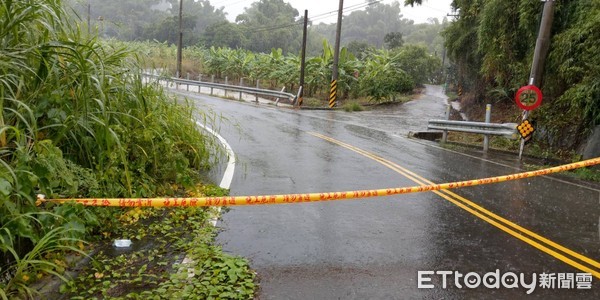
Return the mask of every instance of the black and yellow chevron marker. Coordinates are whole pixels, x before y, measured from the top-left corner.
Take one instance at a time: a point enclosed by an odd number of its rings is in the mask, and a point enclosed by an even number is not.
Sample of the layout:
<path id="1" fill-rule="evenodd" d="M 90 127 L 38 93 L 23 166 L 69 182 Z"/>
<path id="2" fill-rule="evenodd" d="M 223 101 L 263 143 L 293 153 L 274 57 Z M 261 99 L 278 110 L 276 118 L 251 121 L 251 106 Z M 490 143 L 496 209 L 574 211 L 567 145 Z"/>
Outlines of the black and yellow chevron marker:
<path id="1" fill-rule="evenodd" d="M 459 97 L 462 96 L 462 87 L 463 86 L 459 85 L 457 94 Z"/>
<path id="2" fill-rule="evenodd" d="M 332 80 L 331 83 L 330 88 L 329 103 L 329 107 L 332 108 L 336 106 L 337 94 L 337 80 Z"/>
<path id="3" fill-rule="evenodd" d="M 535 129 L 531 123 L 526 119 L 522 123 L 517 126 L 517 131 L 518 129 L 519 133 L 523 139 L 527 139 L 528 138 L 532 135 L 535 130 Z"/>

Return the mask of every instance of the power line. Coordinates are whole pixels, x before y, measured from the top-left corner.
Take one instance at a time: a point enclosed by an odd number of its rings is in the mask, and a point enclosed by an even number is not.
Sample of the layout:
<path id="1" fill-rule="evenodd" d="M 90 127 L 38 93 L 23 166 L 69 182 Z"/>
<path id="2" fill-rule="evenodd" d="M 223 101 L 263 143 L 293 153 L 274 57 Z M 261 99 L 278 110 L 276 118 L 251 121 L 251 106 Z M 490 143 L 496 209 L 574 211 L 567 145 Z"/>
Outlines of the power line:
<path id="1" fill-rule="evenodd" d="M 245 28 L 245 32 L 253 33 L 274 30 L 282 29 L 297 26 L 302 26 L 302 23 L 300 21 L 296 21 L 291 23 L 272 25 L 260 27 L 249 28 Z M 383 1 L 384 0 L 377 0 L 370 2 L 351 5 L 343 9 L 344 12 L 350 12 L 358 10 L 363 8 Z M 328 12 L 324 13 L 309 18 L 309 21 L 315 21 L 321 19 L 327 18 L 329 14 L 338 12 L 338 10 Z"/>
<path id="2" fill-rule="evenodd" d="M 297 26 L 301 26 L 304 24 L 297 22 L 293 23 L 291 23 L 285 24 L 275 25 L 268 27 L 267 27 L 247 28 L 246 31 L 252 33 L 267 31 L 282 29 Z"/>
<path id="3" fill-rule="evenodd" d="M 438 11 L 443 13 L 447 13 L 447 10 L 443 10 L 438 8 L 432 7 L 425 4 L 422 4 L 422 7 L 424 7 Z"/>
<path id="4" fill-rule="evenodd" d="M 345 7 L 344 6 L 344 11 L 358 7 L 363 7 L 379 2 L 383 1 L 382 0 L 378 0 L 370 3 L 361 3 L 352 5 Z M 316 18 L 321 16 L 333 14 L 338 12 L 337 8 L 336 10 L 331 11 L 315 15 L 311 18 Z"/>
<path id="5" fill-rule="evenodd" d="M 245 29 L 252 32 L 259 32 L 280 29 L 287 28 L 295 26 L 301 26 L 302 24 L 301 22 L 297 21 L 293 23 L 281 24 L 262 27 L 249 28 Z M 377 1 L 375 1 L 367 4 L 363 4 L 348 6 L 350 7 L 354 7 L 346 11 L 348 12 L 360 9 L 376 2 L 381 2 L 381 0 Z M 322 16 L 318 18 L 309 18 L 309 21 L 313 21 L 316 19 L 323 19 L 324 17 Z M 337 13 L 338 10 L 334 11 Z"/>
<path id="6" fill-rule="evenodd" d="M 362 3 L 356 4 L 345 7 L 343 9 L 344 12 L 349 12 L 357 10 L 371 5 L 374 4 L 382 2 L 384 0 L 377 0 L 372 2 Z M 311 20 L 317 20 L 326 18 L 330 17 L 329 15 L 333 14 L 337 14 L 338 10 L 334 10 L 332 11 L 327 12 L 319 14 L 318 14 L 308 19 Z"/>

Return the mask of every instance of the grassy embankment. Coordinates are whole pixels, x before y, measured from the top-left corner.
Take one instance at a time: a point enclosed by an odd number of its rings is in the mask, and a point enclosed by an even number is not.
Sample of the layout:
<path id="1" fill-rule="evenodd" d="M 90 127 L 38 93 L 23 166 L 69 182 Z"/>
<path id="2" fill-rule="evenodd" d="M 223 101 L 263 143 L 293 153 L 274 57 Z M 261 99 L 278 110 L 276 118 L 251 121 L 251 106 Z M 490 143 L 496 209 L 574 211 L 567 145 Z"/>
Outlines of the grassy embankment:
<path id="1" fill-rule="evenodd" d="M 69 297 L 92 298 L 131 297 L 170 298 L 181 295 L 192 298 L 225 297 L 251 298 L 254 291 L 254 277 L 245 260 L 224 254 L 211 244 L 215 229 L 205 224 L 211 213 L 204 209 L 144 209 L 89 207 L 74 205 L 36 204 L 36 193 L 46 194 L 47 198 L 100 197 L 135 197 L 193 195 L 218 195 L 227 192 L 205 187 L 198 175 L 211 166 L 211 139 L 200 133 L 192 119 L 204 115 L 188 103 L 177 101 L 159 89 L 142 84 L 140 63 L 135 54 L 119 44 L 89 36 L 68 20 L 61 1 L 5 1 L 0 6 L 0 196 L 0 299 L 35 298 L 34 282 L 54 276 L 66 282 L 62 289 Z M 149 238 L 154 244 L 150 249 L 137 249 L 127 254 L 108 257 L 103 250 L 116 238 L 128 238 L 139 245 Z M 188 281 L 181 278 L 172 262 L 186 253 L 193 258 L 196 276 Z M 89 268 L 83 268 L 74 280 L 65 272 L 72 267 L 72 257 L 81 258 L 93 253 Z"/>

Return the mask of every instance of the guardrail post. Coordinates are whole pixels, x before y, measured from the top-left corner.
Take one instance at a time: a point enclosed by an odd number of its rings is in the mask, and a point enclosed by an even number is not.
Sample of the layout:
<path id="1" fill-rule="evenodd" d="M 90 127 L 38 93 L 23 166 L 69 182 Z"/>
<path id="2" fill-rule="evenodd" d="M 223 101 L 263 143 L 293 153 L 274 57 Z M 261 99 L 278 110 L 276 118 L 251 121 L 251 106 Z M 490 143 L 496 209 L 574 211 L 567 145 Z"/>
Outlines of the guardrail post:
<path id="1" fill-rule="evenodd" d="M 177 91 L 179 88 L 179 83 L 175 83 L 176 89 Z M 174 77 L 179 78 L 179 70 L 178 72 L 177 70 L 176 75 L 176 76 Z"/>
<path id="2" fill-rule="evenodd" d="M 187 72 L 186 75 L 186 79 L 189 80 L 190 76 L 189 72 Z M 189 93 L 189 83 L 187 83 L 187 87 L 186 89 Z"/>
<path id="3" fill-rule="evenodd" d="M 215 75 L 211 75 L 211 82 L 214 83 L 215 81 Z M 210 95 L 213 96 L 213 87 L 211 87 L 210 90 Z"/>
<path id="4" fill-rule="evenodd" d="M 228 85 L 228 76 L 225 76 L 225 85 Z M 225 87 L 224 92 L 224 97 L 227 98 L 227 90 Z"/>
<path id="5" fill-rule="evenodd" d="M 244 78 L 242 78 L 244 77 L 240 78 L 240 86 L 243 87 L 244 85 Z M 240 90 L 239 95 L 239 99 L 241 102 L 242 98 L 242 93 Z"/>
<path id="6" fill-rule="evenodd" d="M 256 89 L 260 89 L 259 88 L 260 79 L 257 79 L 256 84 Z M 259 103 L 259 101 L 258 92 L 255 96 L 255 102 L 258 103 Z"/>
<path id="7" fill-rule="evenodd" d="M 487 104 L 486 106 L 485 123 L 490 123 L 491 121 L 491 104 Z M 484 134 L 483 151 L 486 152 L 487 152 L 489 148 L 489 135 L 486 134 L 485 136 Z"/>
<path id="8" fill-rule="evenodd" d="M 275 106 L 278 106 L 279 100 L 280 102 L 280 97 L 277 97 L 275 102 Z M 284 92 L 286 87 L 284 85 L 281 91 L 282 94 Z"/>
<path id="9" fill-rule="evenodd" d="M 445 117 L 446 120 L 449 120 L 450 118 L 451 106 L 449 103 L 446 108 Z M 443 133 L 442 139 L 442 143 L 446 143 L 447 141 L 448 134 L 448 130 L 444 130 Z"/>

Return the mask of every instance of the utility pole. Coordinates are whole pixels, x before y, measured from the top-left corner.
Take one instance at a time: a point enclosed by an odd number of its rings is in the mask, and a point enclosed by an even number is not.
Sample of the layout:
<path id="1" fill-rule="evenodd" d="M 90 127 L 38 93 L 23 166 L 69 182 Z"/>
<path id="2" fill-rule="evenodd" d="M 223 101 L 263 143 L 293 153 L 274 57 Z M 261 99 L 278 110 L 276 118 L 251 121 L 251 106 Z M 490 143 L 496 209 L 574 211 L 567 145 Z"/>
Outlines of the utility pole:
<path id="1" fill-rule="evenodd" d="M 332 79 L 330 87 L 329 107 L 332 108 L 337 105 L 337 91 L 338 69 L 339 57 L 340 41 L 342 21 L 343 7 L 343 0 L 339 0 L 338 18 L 337 21 L 336 37 L 334 49 L 333 67 L 332 74 Z"/>
<path id="2" fill-rule="evenodd" d="M 447 89 L 448 79 L 448 77 L 446 73 L 445 60 L 446 62 L 446 48 L 444 45 L 442 52 L 443 59 L 442 62 L 441 78 L 444 80 L 444 84 L 443 91 L 445 93 Z"/>
<path id="3" fill-rule="evenodd" d="M 91 4 L 89 0 L 88 0 L 87 9 L 87 19 L 88 35 L 91 35 Z"/>
<path id="4" fill-rule="evenodd" d="M 553 19 L 554 9 L 555 4 L 553 0 L 545 0 L 539 32 L 538 33 L 530 75 L 529 84 L 539 87 L 541 86 L 542 80 L 541 80 L 544 69 L 545 60 L 549 51 L 550 41 L 550 37 Z M 521 139 L 519 154 L 519 158 L 521 160 L 524 148 L 525 140 Z M 527 119 L 529 115 L 529 111 L 523 111 L 523 120 Z"/>
<path id="5" fill-rule="evenodd" d="M 308 10 L 305 10 L 304 15 L 303 33 L 302 44 L 301 60 L 300 81 L 300 89 L 299 93 L 298 106 L 301 106 L 303 101 L 304 86 L 305 80 L 305 70 L 306 48 L 307 37 L 308 15 Z"/>
<path id="6" fill-rule="evenodd" d="M 176 77 L 181 78 L 182 76 L 182 47 L 183 33 L 182 8 L 183 0 L 180 0 L 179 13 L 179 26 L 178 41 L 177 58 Z"/>
<path id="7" fill-rule="evenodd" d="M 545 60 L 549 50 L 550 42 L 550 37 L 553 19 L 555 0 L 546 0 L 544 5 L 542 17 L 534 54 L 530 76 L 530 84 L 535 85 L 539 87 L 541 84 L 541 80 L 544 68 Z"/>

